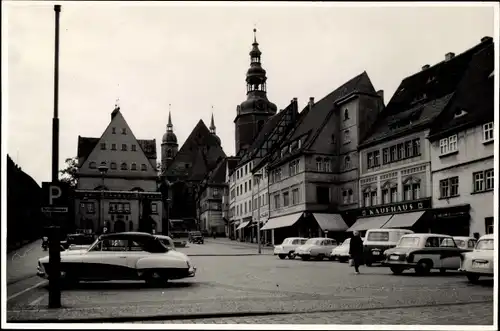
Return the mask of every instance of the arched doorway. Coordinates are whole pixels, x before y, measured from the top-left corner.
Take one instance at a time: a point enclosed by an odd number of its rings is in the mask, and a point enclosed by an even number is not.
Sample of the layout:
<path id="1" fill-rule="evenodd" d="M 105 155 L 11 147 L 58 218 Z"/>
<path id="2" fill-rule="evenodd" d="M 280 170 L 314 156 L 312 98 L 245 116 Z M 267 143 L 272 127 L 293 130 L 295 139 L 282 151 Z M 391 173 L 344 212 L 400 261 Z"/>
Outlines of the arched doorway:
<path id="1" fill-rule="evenodd" d="M 125 222 L 121 220 L 119 220 L 114 223 L 114 232 L 117 233 L 121 232 L 125 232 L 126 230 Z"/>

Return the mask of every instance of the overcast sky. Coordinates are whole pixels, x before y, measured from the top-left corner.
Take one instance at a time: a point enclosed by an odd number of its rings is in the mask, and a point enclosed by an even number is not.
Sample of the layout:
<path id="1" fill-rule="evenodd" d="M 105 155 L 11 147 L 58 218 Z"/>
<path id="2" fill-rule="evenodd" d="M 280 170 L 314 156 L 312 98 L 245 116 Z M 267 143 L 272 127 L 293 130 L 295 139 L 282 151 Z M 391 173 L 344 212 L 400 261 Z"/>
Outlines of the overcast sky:
<path id="1" fill-rule="evenodd" d="M 128 3 L 74 3 L 63 1 L 62 5 L 60 47 L 60 162 L 62 167 L 65 158 L 77 155 L 77 135 L 99 137 L 108 124 L 115 102 L 119 97 L 122 113 L 138 139 L 156 139 L 159 159 L 161 139 L 166 127 L 170 103 L 175 132 L 181 145 L 200 118 L 209 126 L 212 105 L 217 129 L 226 155 L 234 155 L 234 120 L 237 105 L 246 99 L 245 73 L 248 68 L 254 25 L 258 30 L 257 37 L 262 53 L 262 63 L 268 74 L 268 98 L 283 110 L 295 96 L 303 106 L 311 95 L 318 100 L 346 81 L 366 70 L 376 90 L 383 89 L 387 103 L 403 78 L 420 70 L 422 65 L 439 63 L 448 52 L 460 53 L 478 43 L 483 36 L 494 36 L 494 12 L 492 7 L 436 7 L 376 8 L 344 7 L 238 6 L 172 6 L 165 3 L 140 4 Z M 40 2 L 24 4 L 2 2 L 2 23 L 8 39 L 2 38 L 8 49 L 8 115 L 8 122 L 7 151 L 13 159 L 38 182 L 51 180 L 51 122 L 53 110 L 54 42 L 54 18 L 53 3 Z"/>

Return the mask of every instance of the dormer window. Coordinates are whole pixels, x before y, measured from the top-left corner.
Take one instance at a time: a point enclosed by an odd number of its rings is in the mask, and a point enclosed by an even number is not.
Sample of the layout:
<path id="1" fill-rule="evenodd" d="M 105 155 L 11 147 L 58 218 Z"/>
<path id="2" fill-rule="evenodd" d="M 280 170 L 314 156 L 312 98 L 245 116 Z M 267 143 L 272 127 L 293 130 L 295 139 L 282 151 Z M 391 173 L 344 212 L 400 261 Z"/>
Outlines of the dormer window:
<path id="1" fill-rule="evenodd" d="M 127 134 L 127 129 L 126 128 L 122 128 L 122 134 L 125 135 Z"/>
<path id="2" fill-rule="evenodd" d="M 463 109 L 458 109 L 460 110 L 456 110 L 454 116 L 454 118 L 458 118 L 463 116 L 467 114 L 467 113 L 468 112 Z"/>
<path id="3" fill-rule="evenodd" d="M 349 113 L 348 109 L 345 109 L 344 112 L 344 121 L 349 119 Z"/>
<path id="4" fill-rule="evenodd" d="M 116 128 L 114 127 L 112 127 L 112 134 L 116 134 Z"/>
<path id="5" fill-rule="evenodd" d="M 97 165 L 96 167 L 96 162 L 93 161 L 89 163 L 89 168 L 92 169 L 96 169 Z"/>
<path id="6" fill-rule="evenodd" d="M 141 171 L 146 171 L 147 169 L 147 168 L 146 164 L 142 164 L 141 167 Z"/>
<path id="7" fill-rule="evenodd" d="M 110 167 L 112 170 L 116 170 L 117 169 L 117 165 L 116 162 L 112 162 L 110 163 Z"/>
<path id="8" fill-rule="evenodd" d="M 101 145 L 101 150 L 106 150 L 106 143 L 101 143 L 101 144 L 100 147 Z"/>
<path id="9" fill-rule="evenodd" d="M 122 163 L 121 166 L 121 170 L 127 170 L 128 168 L 126 163 Z"/>

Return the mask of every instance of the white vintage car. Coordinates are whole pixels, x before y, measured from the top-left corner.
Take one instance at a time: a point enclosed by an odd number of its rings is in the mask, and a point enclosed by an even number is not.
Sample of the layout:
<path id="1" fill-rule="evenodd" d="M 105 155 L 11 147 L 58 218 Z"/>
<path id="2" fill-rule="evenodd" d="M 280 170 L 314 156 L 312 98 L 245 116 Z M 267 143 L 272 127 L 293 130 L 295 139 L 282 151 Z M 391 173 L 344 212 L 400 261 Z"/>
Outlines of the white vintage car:
<path id="1" fill-rule="evenodd" d="M 477 242 L 477 241 L 474 237 L 454 236 L 453 238 L 456 244 L 459 248 L 466 249 L 470 251 L 472 251 L 474 248 Z"/>
<path id="2" fill-rule="evenodd" d="M 493 277 L 494 275 L 494 237 L 492 233 L 481 237 L 478 241 L 474 250 L 470 252 L 462 253 L 462 260 L 460 270 L 466 275 L 470 282 L 477 282 L 480 276 Z"/>
<path id="3" fill-rule="evenodd" d="M 291 238 L 286 238 L 282 243 L 281 245 L 278 245 L 274 247 L 274 255 L 279 255 L 277 256 L 281 259 L 285 259 L 288 255 L 289 259 L 295 259 L 295 250 L 300 246 L 304 244 L 307 240 L 307 238 L 297 237 L 289 237 Z"/>
<path id="4" fill-rule="evenodd" d="M 382 264 L 390 267 L 391 271 L 395 274 L 400 274 L 405 270 L 410 269 L 414 269 L 417 274 L 423 275 L 427 274 L 433 269 L 437 269 L 441 272 L 448 270 L 458 270 L 460 267 L 460 256 L 465 250 L 457 247 L 452 237 L 447 235 L 424 233 L 416 233 L 402 236 L 396 246 L 385 251 L 386 260 Z"/>
<path id="5" fill-rule="evenodd" d="M 195 276 L 196 268 L 186 255 L 167 247 L 155 236 L 147 233 L 132 232 L 101 235 L 88 249 L 76 250 L 68 250 L 61 253 L 61 277 L 69 284 L 80 280 L 91 281 L 124 280 L 144 280 L 148 282 L 165 282 L 172 279 L 178 279 Z M 49 256 L 38 259 L 38 276 L 47 278 L 50 274 Z"/>
<path id="6" fill-rule="evenodd" d="M 340 262 L 345 262 L 349 260 L 349 254 L 350 242 L 351 238 L 347 238 L 342 244 L 336 247 L 331 250 L 330 259 L 332 261 L 338 260 Z"/>
<path id="7" fill-rule="evenodd" d="M 312 238 L 307 240 L 304 245 L 300 246 L 295 250 L 295 254 L 301 258 L 301 259 L 306 261 L 312 258 L 318 260 L 322 260 L 326 257 L 330 258 L 330 254 L 332 250 L 337 244 L 335 240 L 328 238 L 317 237 L 319 238 Z"/>

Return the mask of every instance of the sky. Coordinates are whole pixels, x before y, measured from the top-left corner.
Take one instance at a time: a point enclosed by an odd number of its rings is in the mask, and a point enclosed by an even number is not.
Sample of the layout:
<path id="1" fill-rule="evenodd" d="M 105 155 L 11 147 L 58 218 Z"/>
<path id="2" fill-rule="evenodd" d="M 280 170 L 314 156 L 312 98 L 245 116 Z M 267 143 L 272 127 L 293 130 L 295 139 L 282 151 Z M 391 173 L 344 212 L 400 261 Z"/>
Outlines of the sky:
<path id="1" fill-rule="evenodd" d="M 110 121 L 110 115 L 118 98 L 122 113 L 138 139 L 156 139 L 159 160 L 161 139 L 165 131 L 170 107 L 175 132 L 181 145 L 201 118 L 209 127 L 212 106 L 217 132 L 227 155 L 234 155 L 234 121 L 237 105 L 246 99 L 245 73 L 250 63 L 249 53 L 255 26 L 262 55 L 262 64 L 268 75 L 268 98 L 282 110 L 297 96 L 300 110 L 312 96 L 319 100 L 351 78 L 366 70 L 376 90 L 384 90 L 386 105 L 403 78 L 419 71 L 424 64 L 433 65 L 443 60 L 447 52 L 460 53 L 479 43 L 483 36 L 494 36 L 494 7 L 447 6 L 443 7 L 383 7 L 335 6 L 331 4 L 292 6 L 288 4 L 233 5 L 221 4 L 217 5 L 119 2 L 103 3 L 63 1 L 60 19 L 60 74 L 59 83 L 60 149 L 60 169 L 67 158 L 76 156 L 78 135 L 89 137 L 100 137 Z M 2 113 L 2 124 L 6 125 L 7 154 L 39 183 L 50 180 L 54 74 L 54 11 L 52 2 L 2 2 L 2 61 L 7 63 L 7 72 L 3 70 L 2 94 L 8 97 Z"/>

